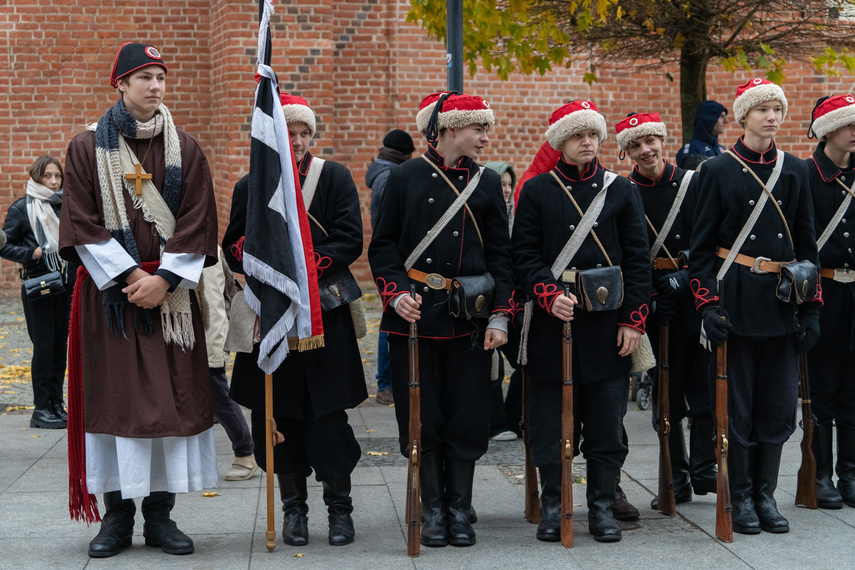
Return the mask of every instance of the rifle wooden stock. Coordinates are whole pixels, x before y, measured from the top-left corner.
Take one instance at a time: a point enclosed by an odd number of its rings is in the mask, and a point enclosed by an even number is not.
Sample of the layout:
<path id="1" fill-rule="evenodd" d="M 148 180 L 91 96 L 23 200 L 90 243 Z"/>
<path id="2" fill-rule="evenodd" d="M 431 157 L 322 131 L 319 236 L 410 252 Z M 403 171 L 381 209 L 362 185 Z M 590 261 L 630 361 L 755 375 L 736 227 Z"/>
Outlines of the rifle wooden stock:
<path id="1" fill-rule="evenodd" d="M 572 465 L 574 446 L 573 391 L 572 366 L 572 334 L 571 321 L 566 321 L 563 326 L 563 341 L 562 362 L 563 377 L 562 394 L 562 415 L 561 419 L 562 437 L 561 445 L 562 463 L 560 539 L 565 548 L 571 548 L 574 542 L 573 523 L 573 480 Z M 565 295 L 569 296 L 569 285 L 565 284 Z"/>
<path id="2" fill-rule="evenodd" d="M 523 431 L 525 455 L 525 518 L 530 522 L 536 524 L 540 522 L 541 513 L 540 508 L 537 474 L 533 461 L 530 444 L 529 415 L 530 417 L 530 379 L 527 373 L 523 370 L 522 374 L 523 390 Z"/>
<path id="3" fill-rule="evenodd" d="M 796 506 L 801 506 L 811 509 L 818 509 L 816 490 L 816 463 L 812 448 L 815 424 L 812 411 L 807 368 L 806 355 L 800 353 L 799 358 L 800 369 L 799 373 L 800 381 L 799 392 L 802 402 L 802 418 L 803 438 L 801 442 L 801 464 L 798 472 L 795 502 Z"/>
<path id="4" fill-rule="evenodd" d="M 718 465 L 717 494 L 716 501 L 716 536 L 723 541 L 729 543 L 733 542 L 732 511 L 730 492 L 727 457 L 728 447 L 728 432 L 727 361 L 727 342 L 726 340 L 717 348 L 716 403 L 715 407 L 716 415 L 716 454 Z"/>
<path id="5" fill-rule="evenodd" d="M 419 379 L 419 362 L 417 324 L 413 321 L 410 325 L 408 344 L 409 352 L 409 386 L 408 390 L 409 400 L 409 448 L 408 471 L 405 516 L 407 527 L 407 552 L 410 557 L 417 557 L 420 552 L 420 488 L 419 484 L 421 453 L 420 388 Z M 415 299 L 415 286 L 411 286 L 410 296 Z"/>
<path id="6" fill-rule="evenodd" d="M 666 515 L 672 516 L 676 514 L 676 505 L 669 442 L 671 428 L 670 421 L 670 391 L 669 336 L 670 324 L 665 321 L 660 324 L 660 339 L 658 381 L 658 416 L 659 463 L 658 510 Z"/>

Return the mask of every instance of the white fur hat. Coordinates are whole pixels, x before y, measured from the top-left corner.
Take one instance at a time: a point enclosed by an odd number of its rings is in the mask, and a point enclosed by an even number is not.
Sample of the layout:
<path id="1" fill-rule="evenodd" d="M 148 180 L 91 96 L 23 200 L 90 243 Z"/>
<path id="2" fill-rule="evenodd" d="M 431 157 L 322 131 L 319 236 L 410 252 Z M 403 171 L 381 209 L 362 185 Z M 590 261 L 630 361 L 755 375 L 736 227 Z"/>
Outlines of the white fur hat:
<path id="1" fill-rule="evenodd" d="M 617 141 L 620 147 L 623 151 L 627 151 L 633 141 L 640 137 L 651 135 L 656 135 L 663 138 L 667 136 L 666 126 L 661 120 L 659 114 L 655 113 L 635 113 L 625 118 L 616 125 Z"/>
<path id="2" fill-rule="evenodd" d="M 423 135 L 425 135 L 429 121 L 436 103 L 440 96 L 446 92 L 444 91 L 439 91 L 426 96 L 421 103 L 416 118 L 416 125 L 419 132 Z"/>
<path id="3" fill-rule="evenodd" d="M 460 128 L 475 124 L 484 124 L 493 125 L 495 121 L 495 116 L 487 101 L 478 96 L 461 94 L 449 96 L 443 103 L 438 118 L 438 129 L 451 128 Z"/>
<path id="4" fill-rule="evenodd" d="M 552 113 L 549 121 L 550 125 L 546 132 L 546 139 L 555 150 L 560 150 L 565 140 L 575 133 L 585 129 L 597 130 L 601 144 L 607 137 L 607 127 L 604 117 L 598 113 L 596 105 L 588 101 L 573 101 L 564 105 Z"/>
<path id="5" fill-rule="evenodd" d="M 783 107 L 782 122 L 786 116 L 788 105 L 787 99 L 781 87 L 768 80 L 760 78 L 755 78 L 742 85 L 737 88 L 737 96 L 733 105 L 734 117 L 737 123 L 741 124 L 743 120 L 750 110 L 756 106 L 767 101 L 775 100 L 780 101 Z"/>
<path id="6" fill-rule="evenodd" d="M 810 128 L 819 140 L 824 140 L 827 135 L 842 127 L 855 123 L 855 97 L 851 95 L 843 96 L 832 96 L 819 103 L 814 109 L 812 113 L 812 123 Z"/>
<path id="7" fill-rule="evenodd" d="M 316 131 L 316 120 L 315 115 L 308 103 L 303 97 L 281 93 L 280 98 L 283 112 L 287 123 L 301 122 L 306 124 L 309 128 L 313 136 Z"/>

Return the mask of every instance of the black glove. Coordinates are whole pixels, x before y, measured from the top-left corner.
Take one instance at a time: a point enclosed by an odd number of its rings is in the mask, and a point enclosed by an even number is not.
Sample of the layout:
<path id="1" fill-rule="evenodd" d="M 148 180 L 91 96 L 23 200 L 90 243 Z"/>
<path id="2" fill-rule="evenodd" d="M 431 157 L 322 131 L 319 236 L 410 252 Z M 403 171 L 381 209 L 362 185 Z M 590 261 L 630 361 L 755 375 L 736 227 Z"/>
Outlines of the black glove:
<path id="1" fill-rule="evenodd" d="M 723 309 L 720 311 L 718 305 L 711 305 L 704 309 L 702 316 L 703 326 L 707 337 L 712 345 L 717 346 L 721 345 L 727 338 L 728 332 L 733 330 L 733 326 L 728 317 L 727 313 Z"/>
<path id="2" fill-rule="evenodd" d="M 798 348 L 800 353 L 806 353 L 814 346 L 820 337 L 819 316 L 819 310 L 818 303 L 807 303 L 800 306 L 798 311 L 799 325 L 799 329 L 797 333 Z"/>
<path id="3" fill-rule="evenodd" d="M 682 270 L 666 274 L 661 276 L 656 279 L 655 288 L 662 297 L 675 297 L 688 290 L 689 278 L 687 269 Z"/>
<path id="4" fill-rule="evenodd" d="M 672 295 L 670 296 L 666 296 L 659 294 L 661 295 L 653 295 L 651 299 L 651 305 L 653 313 L 660 321 L 668 321 L 672 320 L 676 313 L 676 297 Z"/>

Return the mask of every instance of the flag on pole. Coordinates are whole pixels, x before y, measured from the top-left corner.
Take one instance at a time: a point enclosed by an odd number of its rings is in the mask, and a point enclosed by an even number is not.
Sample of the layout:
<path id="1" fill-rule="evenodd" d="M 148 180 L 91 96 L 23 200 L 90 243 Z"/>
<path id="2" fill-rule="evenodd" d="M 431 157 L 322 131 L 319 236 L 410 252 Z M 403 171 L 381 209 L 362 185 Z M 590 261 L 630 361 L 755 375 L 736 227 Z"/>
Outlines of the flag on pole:
<path id="1" fill-rule="evenodd" d="M 305 350 L 322 347 L 324 343 L 316 268 L 308 219 L 300 190 L 297 167 L 280 101 L 277 78 L 269 64 L 269 17 L 273 10 L 270 0 L 265 0 L 259 29 L 257 87 L 252 121 L 246 233 L 243 249 L 243 263 L 246 279 L 245 297 L 252 310 L 260 316 L 260 348 L 258 365 L 265 373 L 272 374 L 292 350 Z"/>

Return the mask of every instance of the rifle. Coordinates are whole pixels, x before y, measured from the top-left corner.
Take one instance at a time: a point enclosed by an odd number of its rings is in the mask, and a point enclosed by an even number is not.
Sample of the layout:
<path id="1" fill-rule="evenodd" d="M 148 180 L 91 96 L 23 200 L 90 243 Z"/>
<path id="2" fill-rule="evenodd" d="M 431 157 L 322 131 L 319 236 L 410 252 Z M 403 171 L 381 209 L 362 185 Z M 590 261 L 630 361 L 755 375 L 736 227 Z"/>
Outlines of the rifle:
<path id="1" fill-rule="evenodd" d="M 717 349 L 715 420 L 716 420 L 716 452 L 718 468 L 716 507 L 716 536 L 723 541 L 729 543 L 733 543 L 732 509 L 727 463 L 728 441 L 727 349 L 727 339 Z M 723 287 L 721 279 L 718 283 L 720 318 L 725 319 L 723 304 Z"/>
<path id="2" fill-rule="evenodd" d="M 421 453 L 420 387 L 419 378 L 419 362 L 417 324 L 413 321 L 410 325 L 408 342 L 409 350 L 409 436 L 410 442 L 405 517 L 407 524 L 407 552 L 410 557 L 417 557 L 420 552 L 420 497 L 419 476 Z M 410 296 L 415 300 L 415 285 L 410 285 Z"/>
<path id="3" fill-rule="evenodd" d="M 563 342 L 562 365 L 563 373 L 561 431 L 562 435 L 562 469 L 560 534 L 561 543 L 567 548 L 572 548 L 574 539 L 573 530 L 573 481 L 572 464 L 574 447 L 573 389 L 572 372 L 572 334 L 571 321 L 566 321 L 563 327 Z M 565 295 L 569 298 L 569 284 L 565 283 L 564 288 Z"/>
<path id="4" fill-rule="evenodd" d="M 529 416 L 530 414 L 530 379 L 525 371 L 522 371 L 523 393 L 523 413 L 522 424 L 525 455 L 525 517 L 529 522 L 537 524 L 540 520 L 541 515 L 540 508 L 537 474 L 533 461 L 530 444 Z"/>
<path id="5" fill-rule="evenodd" d="M 660 337 L 658 387 L 658 414 L 659 464 L 658 510 L 665 515 L 672 516 L 676 514 L 675 496 L 669 442 L 671 427 L 669 419 L 670 403 L 669 383 L 670 379 L 669 350 L 669 337 L 670 325 L 668 321 L 663 321 L 660 325 Z"/>
<path id="6" fill-rule="evenodd" d="M 807 369 L 806 354 L 799 354 L 799 377 L 800 381 L 799 392 L 802 402 L 802 419 L 803 437 L 801 444 L 802 461 L 798 472 L 795 505 L 812 509 L 818 509 L 816 490 L 816 463 L 812 448 L 815 426 L 815 422 L 812 412 Z"/>

